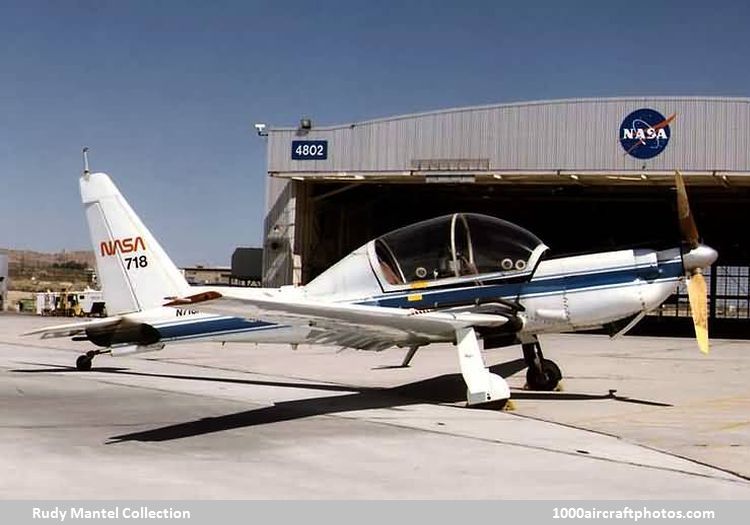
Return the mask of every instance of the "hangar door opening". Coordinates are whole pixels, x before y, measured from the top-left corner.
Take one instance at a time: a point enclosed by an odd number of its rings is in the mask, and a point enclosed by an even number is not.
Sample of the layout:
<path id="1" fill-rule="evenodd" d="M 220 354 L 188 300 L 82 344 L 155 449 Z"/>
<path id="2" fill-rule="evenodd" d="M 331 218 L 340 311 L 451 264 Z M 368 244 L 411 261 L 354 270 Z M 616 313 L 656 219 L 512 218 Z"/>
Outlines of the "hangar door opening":
<path id="1" fill-rule="evenodd" d="M 296 198 L 294 249 L 301 262 L 299 279 L 301 284 L 307 283 L 348 253 L 376 236 L 417 221 L 456 212 L 482 213 L 511 221 L 533 232 L 549 246 L 551 257 L 637 246 L 659 248 L 680 244 L 674 189 L 667 186 L 612 186 L 556 185 L 341 183 L 313 181 L 293 181 Z M 746 188 L 692 187 L 688 188 L 692 208 L 702 237 L 720 252 L 720 258 L 706 276 L 710 294 L 709 305 L 712 334 L 718 337 L 739 335 L 750 328 L 750 256 L 747 243 L 737 235 L 744 225 L 750 193 Z M 689 335 L 692 330 L 686 290 L 682 287 L 666 304 L 638 326 L 640 332 Z"/>

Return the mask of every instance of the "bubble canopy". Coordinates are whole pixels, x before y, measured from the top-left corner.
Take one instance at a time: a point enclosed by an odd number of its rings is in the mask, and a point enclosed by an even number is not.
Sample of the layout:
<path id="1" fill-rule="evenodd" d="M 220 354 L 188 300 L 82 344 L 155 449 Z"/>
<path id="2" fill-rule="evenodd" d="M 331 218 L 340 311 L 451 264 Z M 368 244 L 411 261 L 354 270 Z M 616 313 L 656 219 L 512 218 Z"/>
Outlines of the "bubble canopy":
<path id="1" fill-rule="evenodd" d="M 376 266 L 385 285 L 397 286 L 422 281 L 469 278 L 479 275 L 495 274 L 499 277 L 531 275 L 540 257 L 547 248 L 534 234 L 512 223 L 486 215 L 463 213 L 456 213 L 417 223 L 386 234 L 372 241 Z"/>

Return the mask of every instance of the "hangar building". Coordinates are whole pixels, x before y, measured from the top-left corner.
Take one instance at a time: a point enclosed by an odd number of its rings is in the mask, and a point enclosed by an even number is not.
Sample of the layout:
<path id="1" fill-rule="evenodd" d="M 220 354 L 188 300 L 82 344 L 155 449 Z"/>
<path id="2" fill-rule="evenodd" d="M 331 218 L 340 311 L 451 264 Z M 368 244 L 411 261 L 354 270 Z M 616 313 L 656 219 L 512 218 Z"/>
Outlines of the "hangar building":
<path id="1" fill-rule="evenodd" d="M 284 128 L 255 126 L 267 140 L 268 175 L 264 243 L 264 285 L 305 284 L 350 251 L 376 236 L 415 221 L 459 211 L 482 213 L 512 221 L 537 234 L 557 255 L 604 250 L 636 245 L 675 245 L 679 240 L 673 180 L 675 168 L 685 176 L 694 215 L 703 238 L 721 254 L 707 278 L 711 292 L 709 305 L 714 334 L 750 327 L 748 272 L 750 265 L 750 240 L 744 235 L 750 192 L 750 98 L 666 97 L 631 97 L 528 102 L 452 109 L 323 127 L 303 118 L 298 126 Z M 684 289 L 657 316 L 680 318 L 690 315 Z"/>

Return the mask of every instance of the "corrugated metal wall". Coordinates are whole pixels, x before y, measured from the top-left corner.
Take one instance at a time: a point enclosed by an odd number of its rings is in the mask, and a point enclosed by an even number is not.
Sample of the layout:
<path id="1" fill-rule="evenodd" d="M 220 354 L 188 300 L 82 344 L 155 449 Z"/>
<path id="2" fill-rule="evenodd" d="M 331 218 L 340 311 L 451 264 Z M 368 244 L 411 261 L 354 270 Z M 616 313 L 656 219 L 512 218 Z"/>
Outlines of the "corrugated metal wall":
<path id="1" fill-rule="evenodd" d="M 654 172 L 679 169 L 687 173 L 722 171 L 750 175 L 750 98 L 641 97 L 635 98 L 561 100 L 463 108 L 389 118 L 332 127 L 314 127 L 303 135 L 293 128 L 268 130 L 268 173 L 290 177 L 296 174 L 351 175 L 425 174 L 434 171 L 493 173 L 554 172 L 558 171 L 587 173 L 596 178 L 600 174 L 647 170 Z M 302 183 L 271 177 L 267 186 L 264 265 L 264 283 L 270 286 L 294 282 L 304 261 L 298 245 L 302 235 L 298 225 L 306 222 L 305 198 L 296 194 Z M 619 141 L 620 125 L 628 114 L 642 108 L 654 109 L 666 117 L 675 113 L 677 118 L 670 124 L 671 136 L 665 151 L 652 159 L 644 160 L 626 155 Z M 327 160 L 291 160 L 292 140 L 328 140 Z M 708 177 L 709 184 L 717 183 Z"/>
<path id="2" fill-rule="evenodd" d="M 524 103 L 459 109 L 392 118 L 325 128 L 313 127 L 305 136 L 298 136 L 296 129 L 271 129 L 268 138 L 268 171 L 273 173 L 318 172 L 393 172 L 412 171 L 415 159 L 449 159 L 488 160 L 488 170 L 507 171 L 544 170 L 619 171 L 640 170 L 644 164 L 651 170 L 714 171 L 750 172 L 750 99 L 726 98 L 645 97 L 641 98 L 587 99 Z M 625 116 L 639 108 L 652 108 L 666 116 L 676 113 L 669 143 L 664 152 L 652 159 L 642 160 L 625 155 L 618 139 L 619 128 Z M 328 160 L 291 160 L 291 140 L 328 140 Z"/>

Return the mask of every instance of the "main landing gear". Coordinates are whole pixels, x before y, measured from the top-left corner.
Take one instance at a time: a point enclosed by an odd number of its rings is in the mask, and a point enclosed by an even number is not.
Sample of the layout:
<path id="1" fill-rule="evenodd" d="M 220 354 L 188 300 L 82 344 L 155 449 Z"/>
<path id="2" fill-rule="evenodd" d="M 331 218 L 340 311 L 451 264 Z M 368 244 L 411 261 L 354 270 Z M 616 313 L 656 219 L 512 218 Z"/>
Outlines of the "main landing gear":
<path id="1" fill-rule="evenodd" d="M 80 371 L 87 371 L 91 370 L 93 358 L 98 355 L 103 353 L 107 353 L 107 351 L 97 350 L 93 350 L 79 356 L 76 361 L 76 369 Z"/>
<path id="2" fill-rule="evenodd" d="M 504 408 L 510 397 L 510 390 L 508 384 L 501 376 L 491 373 L 485 365 L 474 328 L 463 328 L 456 331 L 456 344 L 461 372 L 467 387 L 467 405 L 482 408 Z"/>
<path id="3" fill-rule="evenodd" d="M 556 389 L 562 377 L 561 370 L 555 362 L 544 358 L 539 342 L 536 340 L 533 342 L 522 344 L 523 356 L 528 368 L 527 371 L 527 387 L 531 390 L 548 391 L 552 391 Z"/>

